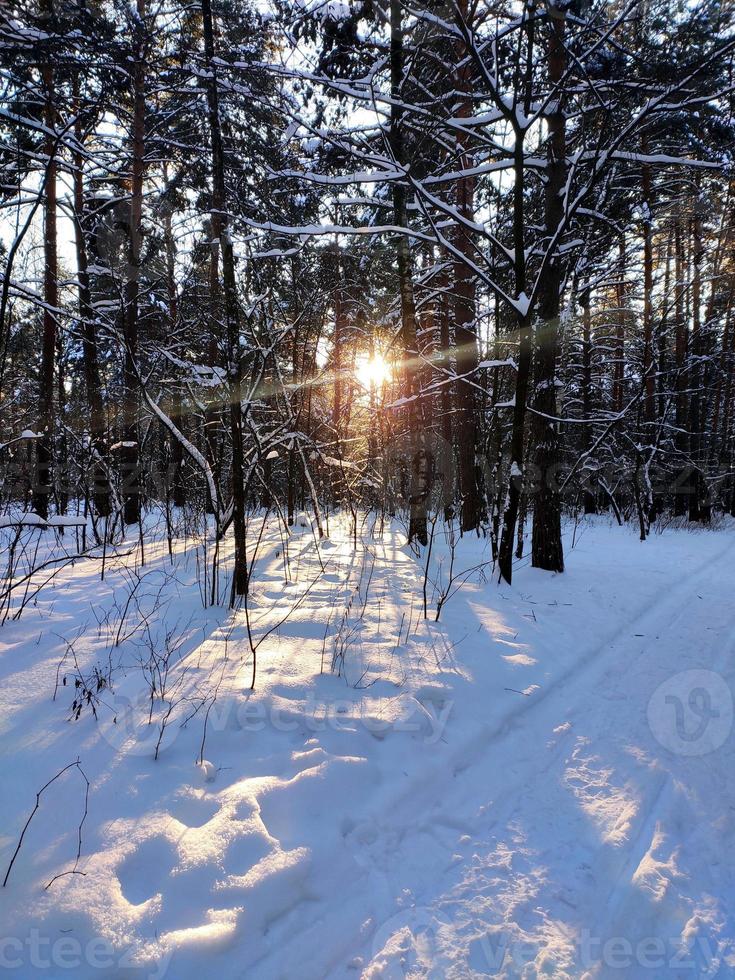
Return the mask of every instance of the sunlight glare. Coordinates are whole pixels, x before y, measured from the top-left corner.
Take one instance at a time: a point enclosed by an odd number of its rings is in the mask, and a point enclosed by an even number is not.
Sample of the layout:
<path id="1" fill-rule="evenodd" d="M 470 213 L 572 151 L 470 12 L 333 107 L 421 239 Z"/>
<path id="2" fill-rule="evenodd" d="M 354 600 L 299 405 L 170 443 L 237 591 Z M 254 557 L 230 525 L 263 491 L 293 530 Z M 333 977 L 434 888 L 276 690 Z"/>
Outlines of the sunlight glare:
<path id="1" fill-rule="evenodd" d="M 359 356 L 357 360 L 355 372 L 358 380 L 365 389 L 373 389 L 381 387 L 389 381 L 392 373 L 391 367 L 381 354 L 375 354 L 369 357 L 365 355 Z"/>

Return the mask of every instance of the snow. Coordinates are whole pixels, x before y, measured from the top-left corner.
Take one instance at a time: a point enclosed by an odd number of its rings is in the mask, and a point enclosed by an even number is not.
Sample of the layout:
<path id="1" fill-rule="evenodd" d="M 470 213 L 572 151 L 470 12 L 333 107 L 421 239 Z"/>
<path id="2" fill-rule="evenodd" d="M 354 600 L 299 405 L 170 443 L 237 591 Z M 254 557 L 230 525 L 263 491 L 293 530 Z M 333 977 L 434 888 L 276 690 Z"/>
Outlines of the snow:
<path id="1" fill-rule="evenodd" d="M 14 512 L 0 516 L 0 529 L 15 527 L 34 527 L 44 529 L 48 527 L 83 527 L 87 526 L 87 521 L 83 516 L 63 515 L 56 515 L 45 519 L 34 512 Z"/>
<path id="2" fill-rule="evenodd" d="M 0 528 L 24 526 L 29 527 L 46 527 L 49 522 L 34 512 L 26 512 L 23 513 L 3 515 L 0 519 Z"/>
<path id="3" fill-rule="evenodd" d="M 515 300 L 514 304 L 520 315 L 524 316 L 527 315 L 530 307 L 531 299 L 525 292 L 521 292 Z"/>
<path id="4" fill-rule="evenodd" d="M 488 359 L 481 361 L 478 365 L 478 369 L 485 369 L 509 366 L 517 370 L 517 366 L 515 362 L 511 357 L 506 359 Z"/>
<path id="5" fill-rule="evenodd" d="M 32 440 L 41 439 L 42 435 L 37 434 L 29 429 L 24 429 L 19 436 L 12 438 L 7 442 L 4 443 L 0 442 L 0 452 L 18 442 L 26 440 Z"/>
<path id="6" fill-rule="evenodd" d="M 354 552 L 348 525 L 331 516 L 328 539 L 319 547 L 308 518 L 287 541 L 273 522 L 256 562 L 249 613 L 258 656 L 255 692 L 249 690 L 252 665 L 244 612 L 203 606 L 197 578 L 202 543 L 192 539 L 169 560 L 164 544 L 147 546 L 144 568 L 128 543 L 100 580 L 99 561 L 64 567 L 21 616 L 0 628 L 0 732 L 6 760 L 0 818 L 3 875 L 40 787 L 77 758 L 91 785 L 78 870 L 45 887 L 54 876 L 73 868 L 84 801 L 83 780 L 74 766 L 46 790 L 0 897 L 3 970 L 11 976 L 234 978 L 690 977 L 735 976 L 732 812 L 735 542 L 732 527 L 698 533 L 671 529 L 640 544 L 634 531 L 598 518 L 565 529 L 567 572 L 554 576 L 518 562 L 512 587 L 498 585 L 485 564 L 444 604 L 439 623 L 432 618 L 449 576 L 449 542 L 437 529 L 428 589 L 429 619 L 422 615 L 423 562 L 409 550 L 397 525 L 380 537 L 364 526 Z M 94 665 L 112 670 L 112 687 L 100 690 L 97 722 L 89 710 L 69 722 L 77 675 L 88 677 Z M 457 544 L 455 572 L 489 561 L 486 541 L 470 537 Z M 167 702 L 151 707 L 144 673 L 154 661 L 165 680 Z"/>
<path id="7" fill-rule="evenodd" d="M 86 519 L 82 516 L 64 515 L 59 515 L 49 518 L 47 523 L 51 527 L 85 527 L 87 523 Z"/>
<path id="8" fill-rule="evenodd" d="M 351 13 L 349 4 L 340 0 L 297 0 L 297 6 L 306 11 L 311 11 L 325 21 L 330 20 L 339 22 L 348 18 Z"/>

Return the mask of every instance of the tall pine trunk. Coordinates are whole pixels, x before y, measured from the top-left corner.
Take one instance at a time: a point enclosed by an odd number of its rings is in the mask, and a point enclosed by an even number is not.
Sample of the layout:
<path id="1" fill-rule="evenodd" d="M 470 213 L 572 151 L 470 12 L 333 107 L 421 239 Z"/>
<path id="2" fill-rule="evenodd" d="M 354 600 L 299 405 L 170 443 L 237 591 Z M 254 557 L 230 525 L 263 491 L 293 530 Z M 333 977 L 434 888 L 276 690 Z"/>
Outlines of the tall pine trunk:
<path id="1" fill-rule="evenodd" d="M 530 318 L 527 311 L 517 313 L 518 355 L 511 435 L 511 463 L 504 509 L 498 556 L 499 577 L 510 584 L 512 580 L 512 567 L 516 538 L 516 528 L 524 478 L 524 450 L 527 401 L 532 362 L 532 339 Z M 525 130 L 515 130 L 514 165 L 513 220 L 514 284 L 516 299 L 526 296 L 527 272 L 525 237 Z M 532 66 L 534 42 L 534 16 L 527 21 L 527 63 Z M 526 86 L 524 113 L 529 115 L 531 102 L 531 74 L 529 70 Z"/>
<path id="2" fill-rule="evenodd" d="M 207 350 L 208 364 L 212 371 L 213 381 L 216 369 L 223 367 L 219 341 L 222 333 L 222 319 L 219 257 L 220 253 L 221 215 L 214 209 L 214 204 L 210 213 L 208 274 L 209 284 L 209 302 L 207 316 L 208 327 Z M 204 417 L 204 447 L 207 460 L 211 468 L 217 485 L 221 485 L 222 467 L 222 448 L 219 444 L 219 433 L 224 425 L 224 412 L 217 399 L 212 395 L 205 408 Z M 215 502 L 207 493 L 206 507 L 207 513 L 214 513 Z"/>
<path id="3" fill-rule="evenodd" d="M 53 136 L 56 120 L 54 72 L 50 64 L 42 68 L 44 100 L 44 123 L 46 130 L 44 145 L 48 168 L 44 206 L 44 297 L 42 347 L 38 391 L 38 421 L 37 464 L 32 496 L 32 509 L 44 519 L 49 515 L 49 498 L 53 490 L 54 436 L 54 377 L 57 346 L 58 267 L 57 250 L 57 181 L 56 142 Z M 51 18 L 51 8 L 46 6 L 46 15 Z"/>
<path id="4" fill-rule="evenodd" d="M 222 259 L 223 289 L 227 347 L 227 366 L 230 396 L 230 422 L 232 461 L 231 467 L 233 504 L 234 563 L 231 596 L 231 602 L 248 592 L 248 573 L 246 547 L 243 428 L 242 419 L 242 371 L 240 350 L 239 319 L 234 254 L 226 202 L 225 167 L 220 118 L 218 80 L 215 58 L 214 30 L 210 0 L 202 0 L 201 6 L 205 53 L 209 78 L 207 86 L 212 162 L 212 189 L 213 213 L 219 217 L 219 241 Z"/>
<path id="5" fill-rule="evenodd" d="M 138 353 L 140 268 L 142 236 L 142 214 L 145 142 L 146 18 L 145 0 L 136 0 L 137 17 L 134 25 L 133 113 L 129 232 L 128 237 L 127 272 L 124 295 L 123 333 L 125 344 L 122 417 L 122 438 L 120 450 L 120 466 L 122 478 L 123 520 L 126 525 L 137 523 L 140 519 L 140 490 L 138 412 L 138 384 L 135 361 Z"/>
<path id="6" fill-rule="evenodd" d="M 613 408 L 614 413 L 620 413 L 623 407 L 624 393 L 625 358 L 625 332 L 627 316 L 627 263 L 625 234 L 619 240 L 619 267 L 616 285 L 615 339 L 614 348 L 612 398 Z"/>
<path id="7" fill-rule="evenodd" d="M 644 417 L 647 424 L 654 421 L 656 381 L 654 367 L 653 336 L 653 272 L 654 264 L 653 253 L 651 169 L 648 164 L 644 164 L 642 171 L 643 213 L 643 320 L 644 336 L 643 369 L 645 390 Z M 644 140 L 643 153 L 648 152 L 647 142 Z"/>
<path id="8" fill-rule="evenodd" d="M 459 489 L 461 498 L 460 525 L 462 531 L 471 531 L 478 527 L 482 514 L 480 490 L 478 484 L 476 460 L 478 436 L 477 369 L 479 361 L 476 328 L 476 287 L 474 274 L 468 261 L 458 258 L 454 261 L 454 309 L 457 381 L 455 390 L 457 405 L 457 442 Z M 457 45 L 457 58 L 460 63 L 457 73 L 457 86 L 460 96 L 456 114 L 458 118 L 468 118 L 473 112 L 471 96 L 472 80 L 468 53 L 465 45 Z M 456 195 L 457 212 L 468 221 L 474 221 L 474 177 L 463 175 L 457 180 Z M 466 151 L 467 135 L 461 130 L 457 136 L 457 166 L 460 171 L 469 170 L 473 164 Z M 473 251 L 473 242 L 466 228 L 458 223 L 456 227 L 456 247 L 462 254 L 471 255 Z M 469 16 L 468 0 L 458 0 L 459 14 L 466 23 Z"/>
<path id="9" fill-rule="evenodd" d="M 401 309 L 401 333 L 408 412 L 409 448 L 411 455 L 409 482 L 409 542 L 416 540 L 425 546 L 428 541 L 426 503 L 428 492 L 428 457 L 423 429 L 420 423 L 420 393 L 418 381 L 418 351 L 416 329 L 416 315 L 409 244 L 406 235 L 399 233 L 397 245 L 397 267 Z M 396 163 L 401 168 L 405 163 L 401 105 L 404 64 L 404 53 L 401 0 L 391 0 L 390 13 L 391 96 L 390 146 Z M 396 227 L 403 228 L 407 226 L 406 185 L 400 177 L 393 184 L 393 208 Z"/>
<path id="10" fill-rule="evenodd" d="M 548 144 L 545 195 L 545 225 L 551 251 L 542 274 L 539 295 L 539 319 L 536 337 L 536 366 L 534 412 L 532 423 L 535 468 L 538 485 L 533 501 L 532 565 L 547 570 L 561 572 L 564 568 L 561 528 L 559 425 L 553 418 L 557 415 L 556 398 L 556 365 L 559 330 L 560 296 L 562 273 L 558 242 L 552 246 L 551 241 L 563 219 L 562 193 L 566 179 L 566 151 L 565 122 L 562 94 L 559 88 L 566 66 L 566 52 L 564 44 L 565 14 L 549 2 L 547 6 L 549 20 L 548 69 L 551 92 L 551 109 L 546 118 L 548 129 Z"/>
<path id="11" fill-rule="evenodd" d="M 583 314 L 582 361 L 582 410 L 585 421 L 584 432 L 584 451 L 589 451 L 593 443 L 592 410 L 592 341 L 591 290 L 588 283 L 580 296 Z M 592 482 L 584 487 L 584 513 L 589 515 L 597 513 L 597 496 L 595 483 Z"/>
<path id="12" fill-rule="evenodd" d="M 171 210 L 167 203 L 163 217 L 166 254 L 166 277 L 168 300 L 168 319 L 172 337 L 175 336 L 178 324 L 178 297 L 175 276 L 175 242 L 173 232 Z M 182 442 L 169 433 L 171 452 L 172 476 L 171 484 L 173 505 L 182 508 L 186 502 L 186 491 L 183 471 L 184 455 Z M 184 433 L 184 414 L 181 382 L 177 378 L 174 385 L 172 414 L 179 430 Z M 164 162 L 164 182 L 168 184 L 167 166 Z"/>
<path id="13" fill-rule="evenodd" d="M 692 334 L 691 341 L 692 355 L 688 381 L 691 391 L 689 410 L 689 428 L 691 435 L 691 456 L 695 467 L 692 477 L 688 516 L 690 521 L 709 520 L 709 508 L 705 501 L 704 464 L 702 421 L 705 414 L 702 393 L 704 382 L 702 362 L 705 352 L 705 347 L 701 314 L 702 292 L 702 264 L 704 249 L 702 238 L 701 201 L 697 192 L 692 199 L 692 234 L 691 251 L 692 285 L 691 297 L 692 307 Z"/>
<path id="14" fill-rule="evenodd" d="M 441 454 L 440 467 L 442 475 L 442 497 L 444 521 L 451 521 L 454 516 L 454 449 L 451 390 L 447 380 L 451 374 L 451 347 L 450 306 L 448 292 L 448 274 L 443 270 L 439 280 L 438 318 L 439 322 L 439 366 L 441 370 L 440 376 L 442 383 L 439 396 L 439 407 L 441 419 Z"/>
<path id="15" fill-rule="evenodd" d="M 73 81 L 76 119 L 75 134 L 78 148 L 73 155 L 74 228 L 77 269 L 79 315 L 83 341 L 83 362 L 89 421 L 91 463 L 90 468 L 92 502 L 98 515 L 104 517 L 109 516 L 111 511 L 109 482 L 107 466 L 108 456 L 104 405 L 99 364 L 99 350 L 96 321 L 92 305 L 85 219 L 86 209 L 84 179 L 84 161 L 81 149 L 83 136 L 80 110 L 79 75 Z"/>
<path id="16" fill-rule="evenodd" d="M 689 444 L 686 427 L 688 422 L 688 407 L 686 365 L 688 342 L 685 309 L 685 247 L 681 216 L 676 217 L 674 232 L 675 307 L 676 332 L 675 337 L 675 387 L 676 395 L 675 410 L 676 430 L 674 443 L 679 454 L 679 472 L 675 481 L 674 498 L 674 512 L 676 516 L 683 516 L 687 510 L 689 486 L 689 475 L 686 462 Z"/>

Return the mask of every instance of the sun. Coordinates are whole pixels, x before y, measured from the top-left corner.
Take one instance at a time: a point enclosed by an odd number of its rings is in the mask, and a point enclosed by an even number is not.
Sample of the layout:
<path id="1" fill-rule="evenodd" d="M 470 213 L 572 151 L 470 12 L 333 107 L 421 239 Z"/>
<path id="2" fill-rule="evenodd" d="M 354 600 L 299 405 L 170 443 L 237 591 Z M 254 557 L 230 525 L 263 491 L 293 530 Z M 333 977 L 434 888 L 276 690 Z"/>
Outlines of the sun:
<path id="1" fill-rule="evenodd" d="M 375 389 L 381 387 L 391 379 L 392 373 L 391 367 L 381 354 L 373 354 L 372 356 L 358 355 L 356 362 L 355 373 L 358 380 L 365 389 Z"/>

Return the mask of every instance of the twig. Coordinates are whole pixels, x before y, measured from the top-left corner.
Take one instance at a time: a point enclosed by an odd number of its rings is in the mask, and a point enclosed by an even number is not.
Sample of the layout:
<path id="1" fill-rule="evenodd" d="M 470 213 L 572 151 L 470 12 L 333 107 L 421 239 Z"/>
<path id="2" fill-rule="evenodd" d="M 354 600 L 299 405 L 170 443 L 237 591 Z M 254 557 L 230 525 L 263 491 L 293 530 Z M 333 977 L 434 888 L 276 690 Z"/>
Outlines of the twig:
<path id="1" fill-rule="evenodd" d="M 33 818 L 40 806 L 41 797 L 46 789 L 70 769 L 77 768 L 85 781 L 85 805 L 84 812 L 78 828 L 78 846 L 76 858 L 73 869 L 56 876 L 44 887 L 48 889 L 54 881 L 66 874 L 85 874 L 77 870 L 81 854 L 82 840 L 82 828 L 88 812 L 88 803 L 90 783 L 80 764 L 79 758 L 74 762 L 69 764 L 56 773 L 36 794 L 36 803 L 22 830 L 15 850 L 8 866 L 3 882 L 3 889 L 7 884 L 10 873 L 20 850 L 27 830 Z"/>

